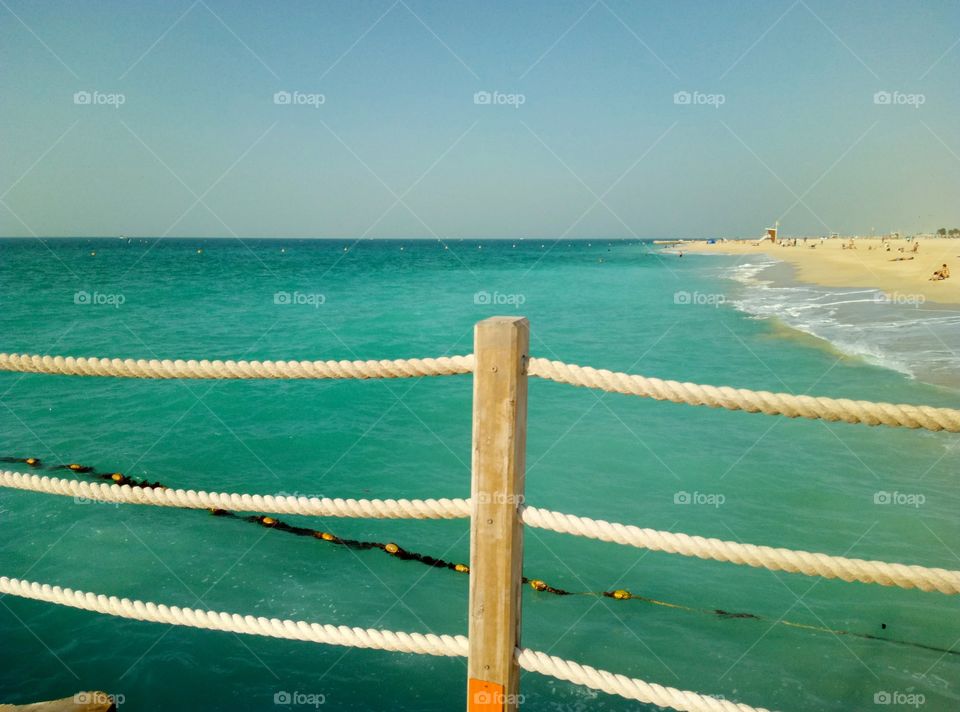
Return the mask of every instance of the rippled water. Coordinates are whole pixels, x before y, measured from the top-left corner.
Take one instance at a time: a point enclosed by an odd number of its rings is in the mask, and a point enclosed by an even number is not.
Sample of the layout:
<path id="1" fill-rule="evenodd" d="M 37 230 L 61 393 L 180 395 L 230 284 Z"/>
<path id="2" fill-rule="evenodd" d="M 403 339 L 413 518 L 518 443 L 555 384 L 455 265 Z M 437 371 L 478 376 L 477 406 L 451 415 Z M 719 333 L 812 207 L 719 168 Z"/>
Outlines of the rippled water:
<path id="1" fill-rule="evenodd" d="M 828 288 L 794 282 L 791 267 L 777 261 L 751 257 L 749 262 L 738 261 L 730 274 L 745 287 L 733 302 L 735 306 L 758 317 L 779 319 L 794 328 L 824 339 L 843 352 L 922 380 L 956 389 L 960 387 L 960 310 L 957 306 L 927 302 L 917 295 L 889 295 L 878 289 Z"/>
<path id="2" fill-rule="evenodd" d="M 742 311 L 749 296 L 715 257 L 653 255 L 647 245 L 599 240 L 570 243 L 468 241 L 314 241 L 93 240 L 0 241 L 0 351 L 154 358 L 394 358 L 471 352 L 472 324 L 497 312 L 529 316 L 534 355 L 666 378 L 780 391 L 955 406 L 958 392 L 874 363 L 791 327 L 784 307 L 770 320 Z M 529 503 L 574 513 L 688 533 L 846 555 L 958 568 L 957 436 L 765 417 L 597 393 L 536 380 L 530 386 L 527 495 Z M 926 710 L 955 709 L 960 699 L 957 655 L 780 625 L 783 620 L 950 648 L 960 637 L 954 597 L 832 581 L 677 557 L 528 529 L 524 571 L 559 588 L 579 592 L 621 589 L 692 608 L 754 613 L 766 620 L 734 619 L 636 601 L 524 592 L 523 644 L 616 672 L 777 709 L 863 710 L 881 693 L 923 694 Z M 0 374 L 0 456 L 38 456 L 50 465 L 71 461 L 188 488 L 371 497 L 468 496 L 469 488 L 471 379 L 467 376 L 397 381 L 177 382 Z M 388 629 L 466 634 L 467 576 L 389 557 L 379 550 L 355 551 L 202 512 L 84 503 L 63 497 L 0 491 L 0 574 L 170 604 Z M 3 701 L 22 702 L 99 688 L 124 697 L 123 709 L 274 709 L 274 695 L 324 702 L 322 709 L 450 710 L 465 706 L 464 661 L 295 643 L 126 621 L 6 596 L 0 606 L 0 691 Z M 331 520 L 283 516 L 285 521 L 459 561 L 469 559 L 466 522 Z M 529 709 L 628 710 L 635 704 L 529 673 L 521 684 Z"/>

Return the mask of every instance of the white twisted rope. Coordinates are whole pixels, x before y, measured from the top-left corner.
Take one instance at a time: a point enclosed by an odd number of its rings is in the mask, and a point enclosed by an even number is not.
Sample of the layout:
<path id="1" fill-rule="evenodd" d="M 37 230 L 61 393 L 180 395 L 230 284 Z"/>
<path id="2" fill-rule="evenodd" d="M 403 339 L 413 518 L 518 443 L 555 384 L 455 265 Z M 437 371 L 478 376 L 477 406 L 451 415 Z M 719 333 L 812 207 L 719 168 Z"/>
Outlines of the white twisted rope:
<path id="1" fill-rule="evenodd" d="M 859 400 L 837 399 L 685 383 L 601 370 L 531 357 L 528 364 L 528 374 L 557 382 L 668 401 L 774 415 L 859 423 L 960 432 L 960 410 L 903 404 L 877 403 Z M 328 379 L 400 378 L 471 373 L 475 365 L 474 355 L 419 359 L 347 361 L 239 361 L 114 359 L 10 354 L 0 354 L 0 371 L 161 379 Z"/>
<path id="2" fill-rule="evenodd" d="M 960 593 L 960 571 L 870 560 L 854 559 L 818 553 L 756 545 L 650 529 L 593 519 L 532 507 L 523 507 L 520 518 L 529 526 L 652 550 L 773 570 L 853 581 L 952 594 Z"/>
<path id="3" fill-rule="evenodd" d="M 522 521 L 529 526 L 652 550 L 794 573 L 853 581 L 952 594 L 960 593 L 960 571 L 849 558 L 735 542 L 643 528 L 572 515 L 524 505 L 520 512 Z M 470 501 L 465 499 L 387 500 L 351 499 L 257 495 L 143 487 L 88 482 L 0 470 L 0 486 L 10 488 L 100 501 L 198 509 L 221 509 L 330 517 L 435 519 L 465 518 L 470 516 Z"/>
<path id="4" fill-rule="evenodd" d="M 758 413 L 853 423 L 921 428 L 936 431 L 960 432 L 960 410 L 903 404 L 877 403 L 867 401 L 796 395 L 677 382 L 584 367 L 538 358 L 530 358 L 527 374 L 562 383 L 673 402 Z"/>
<path id="5" fill-rule="evenodd" d="M 691 712 L 770 712 L 765 709 L 661 685 L 601 670 L 530 649 L 518 650 L 518 662 L 523 669 L 554 677 L 598 690 L 666 708 Z"/>
<path id="6" fill-rule="evenodd" d="M 92 593 L 0 576 L 0 592 L 17 596 L 130 619 L 222 631 L 328 644 L 443 656 L 466 656 L 468 646 L 466 637 L 415 633 L 385 631 L 344 626 L 337 626 L 179 607 Z"/>
<path id="7" fill-rule="evenodd" d="M 221 509 L 331 517 L 434 519 L 448 519 L 468 517 L 470 512 L 468 499 L 452 499 L 400 500 L 322 498 L 211 492 L 177 489 L 157 488 L 89 482 L 6 471 L 0 471 L 0 486 L 18 489 L 108 502 L 141 504 L 198 509 Z"/>
<path id="8" fill-rule="evenodd" d="M 0 593 L 136 620 L 326 644 L 441 656 L 468 656 L 468 639 L 462 635 L 443 635 L 399 632 L 312 623 L 171 606 L 92 593 L 0 576 Z M 518 663 L 523 668 L 633 699 L 691 712 L 767 712 L 760 709 L 625 677 L 528 649 L 517 650 Z"/>
<path id="9" fill-rule="evenodd" d="M 474 360 L 473 355 L 419 359 L 348 361 L 280 361 L 162 360 L 94 358 L 8 354 L 0 354 L 0 371 L 7 371 L 72 375 L 167 379 L 360 379 L 377 378 L 401 378 L 469 373 L 473 371 Z"/>

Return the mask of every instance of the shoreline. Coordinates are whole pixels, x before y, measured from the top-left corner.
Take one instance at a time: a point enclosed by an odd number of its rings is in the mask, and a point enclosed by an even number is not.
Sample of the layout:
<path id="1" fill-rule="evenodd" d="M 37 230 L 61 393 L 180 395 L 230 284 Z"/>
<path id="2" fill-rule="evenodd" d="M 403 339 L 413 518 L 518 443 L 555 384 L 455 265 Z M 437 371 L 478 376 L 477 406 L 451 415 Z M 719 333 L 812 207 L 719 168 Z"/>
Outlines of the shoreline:
<path id="1" fill-rule="evenodd" d="M 788 331 L 821 341 L 836 354 L 861 359 L 870 364 L 894 371 L 932 386 L 945 388 L 954 393 L 960 391 L 960 311 L 943 303 L 927 303 L 922 295 L 898 291 L 884 292 L 875 286 L 831 286 L 800 278 L 796 264 L 777 253 L 758 252 L 750 252 L 747 259 L 735 252 L 715 252 L 727 266 L 727 278 L 739 283 L 742 288 L 733 290 L 730 301 L 734 308 L 752 317 L 772 320 Z"/>
<path id="2" fill-rule="evenodd" d="M 921 297 L 926 301 L 948 304 L 960 304 L 960 238 L 920 238 L 915 240 L 872 238 L 842 239 L 798 238 L 794 247 L 792 237 L 773 243 L 766 239 L 731 240 L 710 244 L 705 240 L 682 242 L 672 246 L 669 252 L 742 256 L 747 255 L 765 255 L 794 265 L 797 281 L 832 288 L 877 288 L 896 299 Z M 929 276 L 945 262 L 954 274 L 948 280 L 930 281 Z M 911 252 L 915 244 L 919 245 L 916 253 Z M 914 258 L 895 261 L 899 257 Z M 852 242 L 854 249 L 846 249 Z"/>

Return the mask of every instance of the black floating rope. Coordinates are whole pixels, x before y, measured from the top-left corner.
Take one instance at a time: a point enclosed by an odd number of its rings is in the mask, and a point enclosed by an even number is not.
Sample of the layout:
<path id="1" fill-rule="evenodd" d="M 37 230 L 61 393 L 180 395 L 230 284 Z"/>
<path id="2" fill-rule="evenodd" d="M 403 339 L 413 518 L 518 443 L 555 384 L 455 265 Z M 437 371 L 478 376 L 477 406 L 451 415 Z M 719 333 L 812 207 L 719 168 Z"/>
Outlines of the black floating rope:
<path id="1" fill-rule="evenodd" d="M 596 592 L 575 592 L 552 587 L 544 581 L 523 576 L 521 581 L 536 591 L 561 596 L 579 595 L 605 597 L 617 600 L 629 600 L 696 613 L 730 619 L 752 620 L 838 636 L 846 636 L 907 646 L 952 655 L 960 655 L 960 650 L 889 638 L 871 634 L 768 618 L 757 614 L 695 607 L 663 601 L 632 593 L 625 589 Z M 396 558 L 406 561 L 415 561 L 431 567 L 449 569 L 461 573 L 469 573 L 469 566 L 407 550 L 392 542 L 383 543 L 342 538 L 325 531 L 290 525 L 274 517 L 262 515 L 241 515 L 229 510 L 214 508 L 207 511 L 213 516 L 244 521 L 298 536 L 309 537 L 357 550 L 379 549 Z M 0 457 L 0 463 L 24 463 L 35 469 L 44 468 L 53 471 L 63 470 L 133 487 L 165 489 L 163 484 L 129 477 L 119 472 L 96 472 L 95 468 L 73 463 L 47 467 L 37 458 Z M 887 624 L 881 624 L 884 630 Z"/>

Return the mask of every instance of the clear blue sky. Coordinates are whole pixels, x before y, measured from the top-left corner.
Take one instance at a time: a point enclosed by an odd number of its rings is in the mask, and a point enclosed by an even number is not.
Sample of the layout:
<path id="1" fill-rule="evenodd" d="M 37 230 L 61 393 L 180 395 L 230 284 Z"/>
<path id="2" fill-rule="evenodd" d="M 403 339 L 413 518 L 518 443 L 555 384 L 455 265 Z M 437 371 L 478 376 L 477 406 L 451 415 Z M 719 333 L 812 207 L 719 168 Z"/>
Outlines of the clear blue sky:
<path id="1" fill-rule="evenodd" d="M 773 0 L 761 2 L 426 2 L 421 0 L 281 3 L 199 1 L 58 3 L 0 0 L 0 235 L 263 236 L 473 236 L 668 237 L 755 234 L 778 217 L 786 234 L 908 232 L 960 225 L 960 2 Z M 321 106 L 274 104 L 277 90 L 324 95 Z M 478 90 L 523 95 L 522 106 L 474 104 Z M 75 92 L 122 94 L 123 106 L 73 103 Z M 891 92 L 891 104 L 874 103 L 877 91 Z M 676 92 L 690 92 L 691 104 L 675 104 Z"/>

